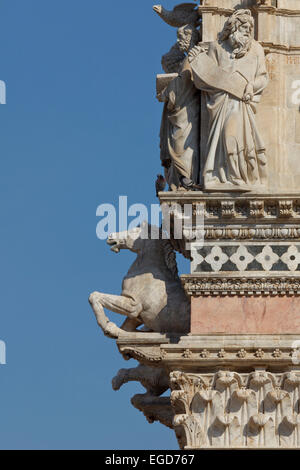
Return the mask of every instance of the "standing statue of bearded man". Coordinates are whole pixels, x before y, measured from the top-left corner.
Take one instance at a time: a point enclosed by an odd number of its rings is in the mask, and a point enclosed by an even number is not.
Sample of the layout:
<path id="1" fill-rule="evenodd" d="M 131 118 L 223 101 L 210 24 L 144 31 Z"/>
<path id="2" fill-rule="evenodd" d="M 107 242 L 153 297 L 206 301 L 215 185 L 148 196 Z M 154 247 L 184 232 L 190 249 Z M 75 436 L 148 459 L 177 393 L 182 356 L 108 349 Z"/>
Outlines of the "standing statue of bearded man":
<path id="1" fill-rule="evenodd" d="M 226 189 L 251 190 L 263 188 L 266 184 L 267 173 L 265 147 L 255 120 L 256 107 L 268 82 L 264 51 L 262 47 L 252 36 L 254 21 L 250 11 L 241 9 L 236 11 L 226 22 L 223 30 L 219 36 L 219 40 L 210 44 L 207 54 L 196 47 L 190 53 L 189 58 L 193 72 L 193 80 L 196 86 L 204 92 L 205 101 L 209 117 L 209 132 L 204 165 L 202 173 L 204 188 L 210 190 Z"/>
<path id="2" fill-rule="evenodd" d="M 192 74 L 188 56 L 189 51 L 199 43 L 199 32 L 195 25 L 186 25 L 179 28 L 177 34 L 177 42 L 168 55 L 163 56 L 163 65 L 171 60 L 173 56 L 180 59 L 177 64 L 176 69 L 178 76 L 169 82 L 168 86 L 161 91 L 157 96 L 160 101 L 165 103 L 164 108 L 160 136 L 161 158 L 162 164 L 166 169 L 166 178 L 171 190 L 189 190 L 195 188 L 199 174 L 200 148 L 200 91 L 195 86 L 191 78 Z"/>

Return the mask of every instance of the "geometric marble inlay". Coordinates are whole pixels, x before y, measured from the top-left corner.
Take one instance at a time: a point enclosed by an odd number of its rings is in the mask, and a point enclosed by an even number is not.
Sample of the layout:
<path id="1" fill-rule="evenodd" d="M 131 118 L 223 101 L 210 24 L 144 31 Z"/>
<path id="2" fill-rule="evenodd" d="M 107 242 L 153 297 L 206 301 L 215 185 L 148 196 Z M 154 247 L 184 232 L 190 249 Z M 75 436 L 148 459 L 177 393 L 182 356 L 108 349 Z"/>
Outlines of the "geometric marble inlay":
<path id="1" fill-rule="evenodd" d="M 203 273 L 216 272 L 266 272 L 270 271 L 289 272 L 300 272 L 300 244 L 261 244 L 261 245 L 254 243 L 247 245 L 232 245 L 227 244 L 215 246 L 206 245 L 200 248 L 193 247 L 193 259 L 192 272 L 195 273 L 199 272 Z"/>

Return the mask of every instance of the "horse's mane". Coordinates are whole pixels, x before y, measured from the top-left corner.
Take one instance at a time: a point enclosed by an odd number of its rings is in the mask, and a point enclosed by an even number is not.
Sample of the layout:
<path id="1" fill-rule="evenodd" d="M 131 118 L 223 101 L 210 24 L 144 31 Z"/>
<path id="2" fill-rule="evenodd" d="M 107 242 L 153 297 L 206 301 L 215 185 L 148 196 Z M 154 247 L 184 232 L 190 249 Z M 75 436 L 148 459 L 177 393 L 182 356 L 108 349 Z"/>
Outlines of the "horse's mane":
<path id="1" fill-rule="evenodd" d="M 176 258 L 176 255 L 170 241 L 161 239 L 161 242 L 164 252 L 165 261 L 168 268 L 171 272 L 175 279 L 176 278 L 178 277 L 178 270 Z"/>
<path id="2" fill-rule="evenodd" d="M 167 267 L 175 279 L 178 278 L 178 270 L 176 258 L 176 254 L 172 245 L 169 239 L 163 238 L 163 231 L 161 227 L 153 226 L 147 223 L 148 227 L 148 235 L 151 240 L 153 229 L 156 234 L 156 238 L 159 242 L 163 250 L 164 255 L 164 259 Z"/>

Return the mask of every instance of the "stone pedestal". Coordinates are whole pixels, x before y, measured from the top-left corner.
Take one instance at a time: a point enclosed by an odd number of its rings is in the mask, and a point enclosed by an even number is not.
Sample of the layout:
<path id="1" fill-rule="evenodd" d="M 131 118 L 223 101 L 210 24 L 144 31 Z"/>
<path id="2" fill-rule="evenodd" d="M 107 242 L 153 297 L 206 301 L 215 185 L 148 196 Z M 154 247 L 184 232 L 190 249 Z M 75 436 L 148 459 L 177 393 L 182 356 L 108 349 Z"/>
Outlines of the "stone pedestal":
<path id="1" fill-rule="evenodd" d="M 169 206 L 172 225 L 177 221 L 182 220 L 184 239 L 173 240 L 174 246 L 186 256 L 191 258 L 191 273 L 181 277 L 184 288 L 191 301 L 191 332 L 189 336 L 171 340 L 169 344 L 163 344 L 151 349 L 151 353 L 161 357 L 157 363 L 170 374 L 171 400 L 172 409 L 175 414 L 173 421 L 181 447 L 186 449 L 215 448 L 300 448 L 299 433 L 299 394 L 300 374 L 297 349 L 300 343 L 300 203 L 299 195 L 292 193 L 274 196 L 269 194 L 212 194 L 196 192 L 192 193 L 161 193 L 161 202 Z M 192 205 L 192 219 L 189 230 L 185 230 L 186 219 L 184 213 L 187 205 Z M 198 215 L 202 215 L 203 227 L 199 227 Z"/>

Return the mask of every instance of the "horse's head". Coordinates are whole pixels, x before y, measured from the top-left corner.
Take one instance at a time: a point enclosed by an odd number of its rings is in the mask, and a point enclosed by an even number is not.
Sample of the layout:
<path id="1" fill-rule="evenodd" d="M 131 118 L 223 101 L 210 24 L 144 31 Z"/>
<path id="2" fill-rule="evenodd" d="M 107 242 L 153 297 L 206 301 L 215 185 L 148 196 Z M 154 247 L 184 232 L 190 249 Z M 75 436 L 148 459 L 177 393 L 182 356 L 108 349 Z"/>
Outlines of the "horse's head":
<path id="1" fill-rule="evenodd" d="M 121 249 L 128 249 L 136 253 L 140 252 L 143 248 L 145 243 L 151 236 L 150 231 L 151 233 L 150 227 L 147 222 L 142 222 L 141 226 L 130 229 L 130 230 L 117 233 L 112 233 L 108 238 L 107 243 L 111 246 L 111 250 L 118 254 Z"/>

